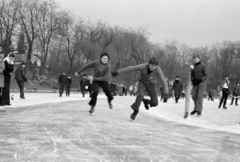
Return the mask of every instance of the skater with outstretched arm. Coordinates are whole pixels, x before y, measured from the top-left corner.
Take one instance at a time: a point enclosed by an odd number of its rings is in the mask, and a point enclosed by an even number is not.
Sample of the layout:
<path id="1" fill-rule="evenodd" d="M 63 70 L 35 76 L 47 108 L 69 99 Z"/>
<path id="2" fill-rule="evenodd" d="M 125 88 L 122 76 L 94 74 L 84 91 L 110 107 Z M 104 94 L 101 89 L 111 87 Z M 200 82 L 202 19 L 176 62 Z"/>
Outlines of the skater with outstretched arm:
<path id="1" fill-rule="evenodd" d="M 95 69 L 95 73 L 93 77 L 92 76 L 88 76 L 87 79 L 94 84 L 92 84 L 92 90 L 93 92 L 89 104 L 91 107 L 90 112 L 89 110 L 90 114 L 94 112 L 94 109 L 96 105 L 99 87 L 101 87 L 103 90 L 108 99 L 108 103 L 111 110 L 112 109 L 112 105 L 111 101 L 113 100 L 113 97 L 110 90 L 109 79 L 111 70 L 111 66 L 109 63 L 109 55 L 105 52 L 106 53 L 102 53 L 100 57 L 100 60 L 96 60 L 84 66 L 78 70 L 75 74 L 77 76 L 82 72 L 87 69 L 91 68 Z"/>
<path id="2" fill-rule="evenodd" d="M 165 94 L 164 97 L 164 102 L 167 102 L 169 91 L 166 79 L 161 69 L 158 65 L 158 60 L 154 57 L 152 57 L 149 61 L 148 63 L 144 63 L 139 65 L 126 67 L 112 72 L 112 75 L 115 77 L 121 73 L 132 71 L 140 71 L 141 75 L 138 85 L 138 93 L 135 102 L 130 107 L 134 110 L 132 115 L 130 116 L 132 120 L 134 120 L 138 114 L 140 105 L 143 100 L 144 105 L 147 110 L 149 109 L 149 105 L 151 107 L 156 107 L 158 104 L 158 98 L 155 86 L 156 82 L 156 77 L 160 78 L 162 82 L 164 89 Z M 150 97 L 150 100 L 144 98 L 144 90 L 146 90 Z"/>

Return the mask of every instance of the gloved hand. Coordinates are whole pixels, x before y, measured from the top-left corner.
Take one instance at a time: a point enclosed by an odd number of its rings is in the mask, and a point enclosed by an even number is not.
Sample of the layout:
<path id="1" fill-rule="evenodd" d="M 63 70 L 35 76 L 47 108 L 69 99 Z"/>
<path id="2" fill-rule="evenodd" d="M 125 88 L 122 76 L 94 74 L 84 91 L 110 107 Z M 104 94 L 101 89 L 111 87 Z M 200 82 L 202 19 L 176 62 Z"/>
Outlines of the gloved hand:
<path id="1" fill-rule="evenodd" d="M 113 77 L 115 77 L 119 75 L 120 74 L 116 71 L 112 71 L 111 73 Z"/>
<path id="2" fill-rule="evenodd" d="M 192 82 L 193 86 L 195 86 L 201 83 L 202 81 L 202 79 L 193 79 Z"/>
<path id="3" fill-rule="evenodd" d="M 166 103 L 169 97 L 169 94 L 164 94 L 163 102 L 165 102 Z"/>

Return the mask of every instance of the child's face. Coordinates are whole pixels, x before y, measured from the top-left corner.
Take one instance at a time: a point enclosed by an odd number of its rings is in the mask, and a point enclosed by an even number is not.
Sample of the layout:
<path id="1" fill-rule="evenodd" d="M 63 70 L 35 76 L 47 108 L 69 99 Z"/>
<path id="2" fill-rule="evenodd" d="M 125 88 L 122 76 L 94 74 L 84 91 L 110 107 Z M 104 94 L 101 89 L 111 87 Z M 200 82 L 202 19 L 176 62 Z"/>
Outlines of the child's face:
<path id="1" fill-rule="evenodd" d="M 158 65 L 150 64 L 149 64 L 149 68 L 152 72 L 157 66 Z"/>
<path id="2" fill-rule="evenodd" d="M 103 56 L 101 59 L 102 63 L 104 64 L 108 63 L 108 57 L 107 56 Z"/>
<path id="3" fill-rule="evenodd" d="M 193 60 L 194 63 L 196 63 L 200 62 L 200 58 L 196 57 L 194 57 Z"/>

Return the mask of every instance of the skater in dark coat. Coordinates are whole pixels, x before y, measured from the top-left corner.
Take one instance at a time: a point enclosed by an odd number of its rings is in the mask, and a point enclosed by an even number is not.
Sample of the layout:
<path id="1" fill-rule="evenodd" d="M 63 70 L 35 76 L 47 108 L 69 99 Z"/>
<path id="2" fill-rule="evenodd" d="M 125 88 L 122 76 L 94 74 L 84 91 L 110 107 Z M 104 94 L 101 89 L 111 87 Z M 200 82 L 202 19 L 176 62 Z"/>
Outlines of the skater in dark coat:
<path id="1" fill-rule="evenodd" d="M 133 114 L 130 116 L 132 120 L 134 120 L 138 114 L 140 105 L 143 100 L 144 105 L 147 110 L 149 109 L 149 105 L 151 107 L 156 107 L 158 104 L 158 98 L 155 86 L 156 84 L 156 80 L 157 76 L 162 82 L 164 89 L 165 94 L 164 98 L 164 102 L 167 102 L 168 97 L 169 93 L 167 82 L 163 73 L 161 69 L 158 65 L 158 60 L 154 57 L 152 57 L 149 61 L 149 62 L 134 66 L 131 66 L 121 69 L 112 72 L 112 75 L 115 77 L 121 73 L 125 72 L 134 71 L 140 71 L 141 75 L 141 76 L 138 83 L 138 92 L 137 97 L 134 104 L 130 105 L 133 110 Z M 145 90 L 146 90 L 150 97 L 150 100 L 144 98 L 144 94 Z"/>
<path id="2" fill-rule="evenodd" d="M 71 87 L 72 81 L 71 76 L 69 76 L 67 77 L 66 90 L 66 96 L 70 96 Z"/>
<path id="3" fill-rule="evenodd" d="M 4 76 L 4 86 L 2 94 L 2 101 L 1 105 L 11 105 L 10 102 L 10 86 L 11 78 L 13 74 L 14 70 L 14 61 L 15 55 L 13 53 L 9 53 L 7 57 L 5 58 L 4 59 L 5 68 L 3 72 Z"/>
<path id="4" fill-rule="evenodd" d="M 178 102 L 178 101 L 182 93 L 182 84 L 178 76 L 176 76 L 176 78 L 173 84 L 173 87 L 172 88 L 174 93 L 175 101 L 177 104 Z"/>
<path id="5" fill-rule="evenodd" d="M 218 108 L 220 109 L 222 104 L 223 104 L 223 109 L 227 109 L 226 105 L 228 96 L 231 92 L 230 86 L 231 87 L 229 79 L 230 78 L 226 75 L 224 79 L 221 84 L 222 97 L 219 104 Z"/>
<path id="6" fill-rule="evenodd" d="M 194 103 L 194 109 L 191 113 L 191 115 L 194 115 L 196 112 L 199 117 L 202 113 L 203 105 L 203 100 L 206 88 L 207 72 L 206 67 L 205 65 L 201 63 L 200 59 L 200 55 L 199 54 L 195 54 L 193 57 L 194 65 L 193 65 L 190 67 L 192 71 L 191 72 L 191 79 L 193 87 L 192 96 Z"/>
<path id="7" fill-rule="evenodd" d="M 62 95 L 66 87 L 67 82 L 67 78 L 66 73 L 62 73 L 59 77 L 58 81 L 59 87 L 59 97 L 62 97 Z"/>
<path id="8" fill-rule="evenodd" d="M 238 98 L 240 95 L 240 82 L 236 82 L 238 83 L 234 86 L 232 96 L 232 100 L 230 105 L 232 105 L 235 99 L 235 105 L 238 106 Z"/>
<path id="9" fill-rule="evenodd" d="M 83 98 L 85 97 L 85 93 L 88 89 L 89 80 L 87 80 L 87 78 L 86 74 L 84 74 L 82 79 L 80 81 L 80 87 Z"/>
<path id="10" fill-rule="evenodd" d="M 27 78 L 25 74 L 25 69 L 26 65 L 24 61 L 17 69 L 15 72 L 15 78 L 20 90 L 20 97 L 21 99 L 25 99 L 24 92 L 24 82 L 25 82 L 29 83 Z"/>
<path id="11" fill-rule="evenodd" d="M 113 96 L 111 92 L 109 82 L 111 69 L 111 65 L 109 63 L 109 55 L 105 52 L 106 53 L 102 53 L 99 60 L 94 61 L 84 66 L 78 70 L 75 74 L 77 76 L 86 69 L 93 68 L 95 69 L 95 73 L 93 77 L 91 76 L 87 77 L 88 80 L 93 83 L 92 86 L 92 91 L 93 91 L 91 99 L 89 103 L 90 107 L 91 105 L 90 113 L 93 113 L 95 107 L 97 102 L 97 98 L 99 90 L 99 88 L 100 86 L 103 90 L 108 99 L 108 103 L 111 110 L 112 109 L 112 105 L 111 101 L 113 100 Z"/>

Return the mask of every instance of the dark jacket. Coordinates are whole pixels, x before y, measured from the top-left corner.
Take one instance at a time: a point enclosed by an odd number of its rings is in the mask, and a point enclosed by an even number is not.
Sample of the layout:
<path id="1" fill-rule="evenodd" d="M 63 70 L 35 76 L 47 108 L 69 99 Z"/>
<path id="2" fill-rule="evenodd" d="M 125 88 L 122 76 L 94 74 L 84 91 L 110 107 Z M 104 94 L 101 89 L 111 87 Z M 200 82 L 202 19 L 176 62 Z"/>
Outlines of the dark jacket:
<path id="1" fill-rule="evenodd" d="M 84 90 L 85 92 L 86 88 L 84 87 L 88 86 L 88 80 L 86 78 L 82 78 L 80 81 L 80 87 L 82 92 Z"/>
<path id="2" fill-rule="evenodd" d="M 71 78 L 67 78 L 67 86 L 70 87 L 72 83 L 72 79 Z"/>
<path id="3" fill-rule="evenodd" d="M 172 90 L 173 89 L 175 95 L 181 95 L 182 91 L 182 84 L 180 80 L 175 80 L 173 84 Z"/>
<path id="4" fill-rule="evenodd" d="M 20 65 L 15 72 L 15 78 L 17 81 L 24 82 L 28 82 L 28 80 L 25 74 L 25 69 Z"/>
<path id="5" fill-rule="evenodd" d="M 191 78 L 193 85 L 194 86 L 195 86 L 201 83 L 202 82 L 207 80 L 207 73 L 206 66 L 200 62 L 199 62 L 195 64 L 194 63 L 194 68 L 191 72 Z"/>
<path id="6" fill-rule="evenodd" d="M 63 83 L 67 84 L 67 76 L 62 74 L 59 76 L 58 83 Z"/>
<path id="7" fill-rule="evenodd" d="M 235 96 L 239 96 L 240 94 L 240 86 L 235 85 L 233 89 L 233 95 Z"/>
<path id="8" fill-rule="evenodd" d="M 11 80 L 11 73 L 13 73 L 14 69 L 14 65 L 13 64 L 9 64 L 6 60 L 5 62 L 4 60 L 5 68 L 3 72 L 4 76 L 4 80 L 7 82 L 10 82 Z"/>

